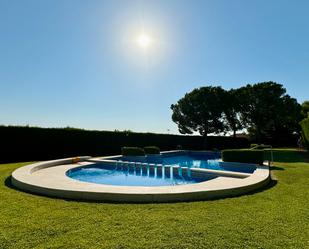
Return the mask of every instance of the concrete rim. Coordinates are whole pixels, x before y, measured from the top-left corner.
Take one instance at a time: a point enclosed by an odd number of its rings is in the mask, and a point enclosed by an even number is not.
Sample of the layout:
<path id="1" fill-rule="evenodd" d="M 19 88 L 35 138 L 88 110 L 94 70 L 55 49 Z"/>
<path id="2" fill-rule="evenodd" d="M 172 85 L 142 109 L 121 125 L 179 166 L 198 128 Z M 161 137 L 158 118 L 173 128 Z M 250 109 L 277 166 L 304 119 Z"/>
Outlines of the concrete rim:
<path id="1" fill-rule="evenodd" d="M 77 158 L 71 158 L 41 162 L 29 165 L 16 169 L 12 174 L 11 180 L 13 185 L 18 188 L 25 191 L 42 195 L 67 199 L 101 201 L 126 202 L 169 202 L 180 201 L 203 200 L 236 196 L 244 194 L 265 186 L 270 181 L 270 172 L 268 166 L 254 165 L 258 168 L 251 174 L 245 174 L 237 178 L 225 174 L 217 170 L 195 169 L 200 172 L 207 174 L 214 174 L 218 176 L 217 178 L 200 183 L 172 186 L 143 187 L 139 186 L 123 186 L 107 185 L 84 182 L 72 179 L 66 175 L 66 172 L 71 169 L 91 164 L 90 157 L 79 157 Z"/>

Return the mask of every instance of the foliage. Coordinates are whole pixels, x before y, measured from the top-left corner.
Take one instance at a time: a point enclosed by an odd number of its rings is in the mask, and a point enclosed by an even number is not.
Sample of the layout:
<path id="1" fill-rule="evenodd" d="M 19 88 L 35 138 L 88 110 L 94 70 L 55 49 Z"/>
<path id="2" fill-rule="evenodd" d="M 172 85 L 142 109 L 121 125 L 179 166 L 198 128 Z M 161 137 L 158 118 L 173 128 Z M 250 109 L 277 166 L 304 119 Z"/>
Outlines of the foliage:
<path id="1" fill-rule="evenodd" d="M 160 148 L 156 146 L 148 146 L 144 147 L 145 154 L 160 154 Z"/>
<path id="2" fill-rule="evenodd" d="M 203 87 L 196 89 L 189 93 L 186 93 L 184 97 L 179 100 L 176 104 L 171 105 L 172 112 L 172 119 L 178 126 L 179 132 L 183 134 L 191 134 L 194 132 L 199 132 L 201 136 L 206 136 L 211 133 L 219 133 L 224 131 L 224 126 L 222 116 L 224 109 L 224 103 L 225 91 L 220 87 L 210 87 Z"/>
<path id="3" fill-rule="evenodd" d="M 224 103 L 224 119 L 225 123 L 226 131 L 231 131 L 233 132 L 233 136 L 236 137 L 236 133 L 237 131 L 242 129 L 243 125 L 240 118 L 240 113 L 241 109 L 240 105 L 240 101 L 237 90 L 231 89 L 230 91 L 226 91 L 223 103 Z"/>
<path id="4" fill-rule="evenodd" d="M 244 86 L 237 90 L 240 101 L 241 109 L 241 116 L 243 123 L 248 129 L 251 134 L 255 137 L 258 142 L 266 139 L 264 138 L 270 137 L 274 138 L 284 136 L 288 136 L 300 130 L 298 123 L 301 119 L 300 106 L 295 99 L 286 94 L 286 89 L 280 84 L 273 82 L 263 82 L 257 84 Z"/>
<path id="5" fill-rule="evenodd" d="M 143 147 L 151 144 L 158 147 L 163 151 L 176 149 L 177 145 L 181 145 L 182 149 L 198 150 L 216 148 L 220 149 L 229 148 L 240 148 L 249 147 L 249 141 L 245 138 L 218 137 L 208 136 L 208 147 L 204 148 L 204 139 L 200 136 L 191 136 L 164 134 L 146 133 L 103 131 L 93 131 L 77 129 L 45 128 L 28 127 L 6 126 L 0 126 L 0 132 L 1 142 L 4 146 L 0 151 L 0 162 L 32 161 L 37 160 L 45 160 L 86 155 L 93 156 L 115 155 L 121 153 L 121 147 Z"/>
<path id="6" fill-rule="evenodd" d="M 251 163 L 258 164 L 262 165 L 264 161 L 264 151 L 262 150 L 223 150 L 222 153 L 222 160 L 226 162 L 232 162 L 247 163 Z"/>
<path id="7" fill-rule="evenodd" d="M 309 149 L 309 118 L 308 118 L 304 119 L 304 120 L 300 122 L 302 129 L 302 136 L 306 147 Z"/>
<path id="8" fill-rule="evenodd" d="M 308 117 L 309 117 L 309 101 L 305 101 L 303 102 L 301 108 L 302 106 L 302 113 L 305 118 Z"/>
<path id="9" fill-rule="evenodd" d="M 211 133 L 224 133 L 232 131 L 235 138 L 237 130 L 246 129 L 249 133 L 253 141 L 268 143 L 274 145 L 296 145 L 297 135 L 300 129 L 299 122 L 302 118 L 301 107 L 295 99 L 286 94 L 286 89 L 280 84 L 269 81 L 245 86 L 240 88 L 227 91 L 219 87 L 203 87 L 195 89 L 192 92 L 188 93 L 175 104 L 171 106 L 172 112 L 172 119 L 178 126 L 180 132 L 190 134 L 197 132 L 204 136 Z"/>
<path id="10" fill-rule="evenodd" d="M 127 156 L 144 156 L 145 154 L 144 150 L 142 148 L 136 147 L 122 147 L 121 149 L 122 155 Z"/>
<path id="11" fill-rule="evenodd" d="M 291 151 L 281 151 L 274 155 L 281 163 L 276 163 L 273 171 L 279 183 L 256 193 L 233 198 L 226 198 L 220 200 L 162 204 L 133 204 L 91 203 L 56 199 L 33 195 L 19 191 L 10 187 L 8 178 L 13 170 L 26 164 L 0 164 L 0 249 L 48 248 L 113 249 L 119 248 L 134 249 L 200 249 L 204 248 L 229 249 L 243 248 L 292 249 L 308 248 L 309 228 L 308 204 L 309 194 L 308 182 L 309 176 L 309 164 L 304 162 L 299 153 Z M 289 152 L 288 156 L 289 162 L 284 161 L 286 152 Z"/>

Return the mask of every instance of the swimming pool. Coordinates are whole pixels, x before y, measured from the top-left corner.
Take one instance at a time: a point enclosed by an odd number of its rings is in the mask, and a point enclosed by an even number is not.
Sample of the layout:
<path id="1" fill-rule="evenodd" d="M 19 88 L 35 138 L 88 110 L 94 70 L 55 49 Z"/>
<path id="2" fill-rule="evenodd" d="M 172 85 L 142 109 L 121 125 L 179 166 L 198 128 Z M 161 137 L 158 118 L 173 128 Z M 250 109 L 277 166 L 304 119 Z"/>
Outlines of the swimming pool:
<path id="1" fill-rule="evenodd" d="M 85 167 L 76 168 L 67 172 L 67 176 L 76 180 L 94 183 L 121 186 L 169 186 L 189 184 L 199 183 L 205 181 L 216 178 L 216 176 L 210 175 L 206 175 L 202 177 L 192 177 L 189 171 L 180 172 L 173 167 L 151 166 L 144 164 L 137 165 L 131 164 L 125 164 L 117 166 L 109 164 L 93 164 L 93 165 Z"/>
<path id="2" fill-rule="evenodd" d="M 205 174 L 197 175 L 195 169 L 203 169 L 227 172 L 243 173 L 250 174 L 257 168 L 253 165 L 229 164 L 221 162 L 219 153 L 210 153 L 186 151 L 187 152 L 165 153 L 159 155 L 141 156 L 122 156 L 114 158 L 109 162 L 103 162 L 84 167 L 78 167 L 67 172 L 66 175 L 71 178 L 80 181 L 100 184 L 120 186 L 146 186 L 150 187 L 161 186 L 170 186 L 192 184 L 210 180 L 218 177 L 214 174 Z M 192 176 L 191 172 L 194 172 Z"/>
<path id="3" fill-rule="evenodd" d="M 190 151 L 171 151 L 162 153 L 158 156 L 151 156 L 135 158 L 125 158 L 121 156 L 114 156 L 94 158 L 85 156 L 81 157 L 69 158 L 40 162 L 24 166 L 15 170 L 12 174 L 11 181 L 16 188 L 29 192 L 53 197 L 78 200 L 125 202 L 136 202 L 140 203 L 203 200 L 241 195 L 265 186 L 270 180 L 269 167 L 264 165 L 241 164 L 218 161 L 218 153 L 214 153 Z M 225 168 L 229 170 L 207 169 L 202 161 L 208 161 L 207 168 L 211 164 L 209 160 L 217 160 L 220 169 Z M 234 172 L 230 169 L 239 167 L 254 169 L 253 173 Z M 179 166 L 188 161 L 186 156 L 194 159 L 191 167 Z M 110 177 L 109 181 L 93 180 L 101 175 Z M 164 164 L 158 162 L 152 163 L 154 159 L 161 160 Z M 147 160 L 150 162 L 138 162 L 133 160 Z M 174 163 L 168 165 L 164 163 Z M 146 186 L 143 182 L 148 182 Z M 87 179 L 88 175 L 91 179 Z"/>

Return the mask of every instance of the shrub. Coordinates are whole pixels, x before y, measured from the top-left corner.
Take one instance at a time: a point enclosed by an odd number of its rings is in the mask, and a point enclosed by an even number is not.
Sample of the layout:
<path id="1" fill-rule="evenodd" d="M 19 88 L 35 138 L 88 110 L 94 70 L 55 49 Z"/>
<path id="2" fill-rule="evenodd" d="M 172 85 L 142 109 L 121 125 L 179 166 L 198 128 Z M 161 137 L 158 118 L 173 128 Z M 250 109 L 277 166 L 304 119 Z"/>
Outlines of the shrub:
<path id="1" fill-rule="evenodd" d="M 264 160 L 264 151 L 262 150 L 223 150 L 222 153 L 222 157 L 223 161 L 228 162 L 251 163 L 258 164 L 262 165 Z"/>
<path id="2" fill-rule="evenodd" d="M 127 156 L 144 156 L 145 154 L 144 150 L 142 148 L 136 147 L 123 147 L 121 148 L 122 154 L 122 155 Z"/>
<path id="3" fill-rule="evenodd" d="M 147 146 L 145 147 L 144 148 L 145 154 L 160 154 L 160 150 L 159 147 L 155 146 Z"/>

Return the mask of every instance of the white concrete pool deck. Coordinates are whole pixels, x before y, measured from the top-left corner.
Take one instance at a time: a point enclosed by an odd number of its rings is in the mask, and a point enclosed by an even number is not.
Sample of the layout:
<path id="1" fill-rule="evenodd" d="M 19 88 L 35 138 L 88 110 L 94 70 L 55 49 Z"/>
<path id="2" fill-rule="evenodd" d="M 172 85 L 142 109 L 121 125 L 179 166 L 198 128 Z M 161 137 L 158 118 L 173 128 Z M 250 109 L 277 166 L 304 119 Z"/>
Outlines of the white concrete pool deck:
<path id="1" fill-rule="evenodd" d="M 104 201 L 127 202 L 160 202 L 179 201 L 202 200 L 236 196 L 247 193 L 262 187 L 268 183 L 270 179 L 269 167 L 257 165 L 257 169 L 251 174 L 242 175 L 245 178 L 237 178 L 218 174 L 217 170 L 195 169 L 206 174 L 215 174 L 219 176 L 214 179 L 203 182 L 193 184 L 170 186 L 147 187 L 139 186 L 120 186 L 99 184 L 84 182 L 72 179 L 65 174 L 69 170 L 78 167 L 93 164 L 93 162 L 85 162 L 90 157 L 82 157 L 78 159 L 72 158 L 41 162 L 22 167 L 16 170 L 12 174 L 12 184 L 18 188 L 29 192 L 53 197 L 82 200 Z M 82 161 L 76 163 L 79 159 Z"/>

